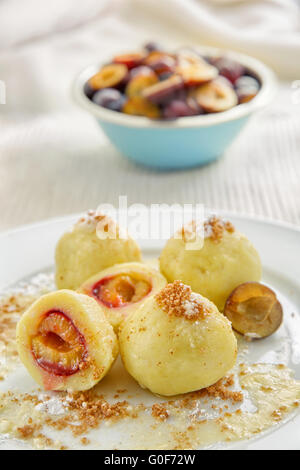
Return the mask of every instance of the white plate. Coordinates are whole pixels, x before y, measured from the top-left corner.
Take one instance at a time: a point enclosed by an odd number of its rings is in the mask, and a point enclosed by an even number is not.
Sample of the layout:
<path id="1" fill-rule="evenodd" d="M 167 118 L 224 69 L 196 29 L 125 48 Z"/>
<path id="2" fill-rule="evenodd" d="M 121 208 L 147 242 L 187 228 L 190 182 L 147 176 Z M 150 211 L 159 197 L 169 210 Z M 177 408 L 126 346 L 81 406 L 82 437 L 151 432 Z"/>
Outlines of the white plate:
<path id="1" fill-rule="evenodd" d="M 275 223 L 257 219 L 225 213 L 238 229 L 245 233 L 258 249 L 262 259 L 264 270 L 263 280 L 271 285 L 282 295 L 282 299 L 288 299 L 286 308 L 290 311 L 300 313 L 300 265 L 299 261 L 300 249 L 300 230 L 287 224 Z M 53 266 L 54 252 L 55 245 L 60 235 L 66 230 L 78 219 L 78 215 L 74 215 L 42 222 L 0 234 L 0 290 L 49 267 Z M 235 449 L 300 449 L 300 415 L 299 413 L 287 422 L 278 426 L 262 436 L 248 442 L 243 441 L 230 446 Z M 295 372 L 296 377 L 300 380 L 300 340 L 295 335 L 295 331 L 289 331 L 289 325 L 286 321 L 283 327 L 288 333 L 290 339 L 287 344 L 288 354 L 288 364 Z M 158 250 L 163 243 L 143 242 L 142 247 L 144 254 L 151 257 L 158 255 Z M 267 354 L 272 345 L 272 339 L 263 342 L 258 351 L 259 358 Z M 15 447 L 15 444 L 10 444 L 6 441 L 5 447 Z M 296 324 L 300 326 L 300 317 Z"/>

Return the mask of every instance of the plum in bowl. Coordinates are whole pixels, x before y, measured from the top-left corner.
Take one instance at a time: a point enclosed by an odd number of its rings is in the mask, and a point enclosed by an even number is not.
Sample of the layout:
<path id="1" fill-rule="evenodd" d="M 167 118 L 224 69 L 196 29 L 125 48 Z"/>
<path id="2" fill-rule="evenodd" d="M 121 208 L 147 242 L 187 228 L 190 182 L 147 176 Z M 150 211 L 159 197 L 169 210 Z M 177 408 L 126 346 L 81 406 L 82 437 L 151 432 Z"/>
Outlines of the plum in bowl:
<path id="1" fill-rule="evenodd" d="M 94 116 L 111 142 L 122 154 L 140 164 L 160 169 L 178 169 L 207 164 L 221 156 L 243 127 L 251 115 L 271 101 L 276 91 L 276 79 L 273 73 L 268 67 L 258 60 L 240 53 L 208 47 L 198 47 L 181 49 L 171 54 L 156 48 L 149 50 L 145 49 L 138 53 L 124 54 L 116 56 L 104 64 L 93 65 L 83 70 L 75 80 L 73 88 L 74 96 L 78 104 Z"/>

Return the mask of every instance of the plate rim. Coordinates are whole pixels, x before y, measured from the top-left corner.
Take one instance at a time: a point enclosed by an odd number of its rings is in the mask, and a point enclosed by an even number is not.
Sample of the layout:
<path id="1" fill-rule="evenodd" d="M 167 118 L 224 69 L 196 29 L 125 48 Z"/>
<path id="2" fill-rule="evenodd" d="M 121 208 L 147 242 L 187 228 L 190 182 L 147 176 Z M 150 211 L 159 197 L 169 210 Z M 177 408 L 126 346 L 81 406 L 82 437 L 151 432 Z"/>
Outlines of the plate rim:
<path id="1" fill-rule="evenodd" d="M 209 213 L 221 215 L 223 217 L 235 217 L 246 221 L 248 220 L 288 230 L 300 234 L 300 225 L 285 221 L 264 216 L 245 213 L 247 212 L 237 212 L 232 210 L 216 209 L 207 207 L 205 209 L 205 213 Z M 47 218 L 37 221 L 27 223 L 0 231 L 0 240 L 10 235 L 23 231 L 42 227 L 49 224 L 62 222 L 78 218 L 79 219 L 86 211 L 76 212 L 69 214 Z M 146 205 L 144 206 L 148 207 L 151 205 Z"/>

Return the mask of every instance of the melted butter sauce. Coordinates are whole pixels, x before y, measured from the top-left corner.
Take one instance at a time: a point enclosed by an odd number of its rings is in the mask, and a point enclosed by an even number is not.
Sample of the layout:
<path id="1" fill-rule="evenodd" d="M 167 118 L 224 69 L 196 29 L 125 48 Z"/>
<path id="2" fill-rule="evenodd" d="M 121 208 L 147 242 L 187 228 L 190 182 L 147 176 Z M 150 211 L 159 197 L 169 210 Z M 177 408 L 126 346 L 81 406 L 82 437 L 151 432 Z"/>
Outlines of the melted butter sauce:
<path id="1" fill-rule="evenodd" d="M 298 408 L 300 403 L 300 382 L 295 380 L 291 370 L 283 366 L 278 365 L 254 364 L 252 366 L 241 368 L 242 375 L 240 379 L 241 386 L 245 388 L 248 392 L 257 409 L 254 413 L 248 412 L 234 413 L 230 416 L 225 416 L 223 420 L 225 427 L 225 434 L 228 439 L 244 439 L 252 437 L 285 419 L 287 415 Z"/>
<path id="2" fill-rule="evenodd" d="M 0 448 L 10 447 L 59 448 L 63 445 L 69 448 L 138 449 L 192 449 L 212 447 L 220 448 L 237 441 L 251 439 L 278 427 L 292 417 L 298 411 L 300 402 L 300 382 L 294 378 L 294 373 L 291 369 L 300 357 L 298 348 L 300 333 L 300 321 L 294 305 L 281 295 L 280 300 L 284 304 L 285 316 L 285 325 L 272 337 L 267 340 L 248 342 L 238 335 L 238 346 L 239 352 L 237 364 L 234 370 L 234 385 L 231 389 L 243 391 L 244 402 L 234 403 L 220 398 L 204 397 L 186 401 L 187 395 L 170 399 L 155 396 L 149 392 L 140 388 L 124 369 L 119 358 L 110 372 L 95 388 L 110 403 L 127 399 L 130 408 L 136 411 L 136 418 L 128 417 L 118 421 L 108 419 L 100 423 L 98 428 L 90 430 L 83 435 L 90 441 L 83 447 L 81 437 L 74 437 L 68 428 L 61 431 L 44 427 L 50 411 L 39 406 L 44 400 L 39 398 L 40 392 L 16 357 L 11 351 L 15 351 L 13 340 L 6 349 L 5 366 L 0 371 L 3 377 L 0 383 Z M 44 437 L 29 436 L 21 440 L 18 428 L 28 425 L 28 417 L 32 419 L 33 424 L 43 429 Z M 48 398 L 56 400 L 65 415 L 69 414 L 65 392 L 45 392 Z M 168 418 L 162 421 L 153 416 L 151 411 L 153 404 L 162 404 L 168 412 Z M 34 398 L 28 401 L 25 397 L 26 392 Z M 45 292 L 44 288 L 36 293 L 36 297 Z M 0 357 L 0 366 L 4 356 Z M 5 392 L 13 390 L 9 395 Z"/>

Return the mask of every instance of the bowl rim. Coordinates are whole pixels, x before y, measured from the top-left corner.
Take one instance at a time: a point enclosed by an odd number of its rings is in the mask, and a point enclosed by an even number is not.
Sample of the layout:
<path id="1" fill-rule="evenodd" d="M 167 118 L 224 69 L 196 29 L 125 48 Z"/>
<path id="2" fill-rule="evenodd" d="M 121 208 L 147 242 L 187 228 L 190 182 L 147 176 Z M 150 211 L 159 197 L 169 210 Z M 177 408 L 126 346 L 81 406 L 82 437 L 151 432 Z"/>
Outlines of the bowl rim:
<path id="1" fill-rule="evenodd" d="M 72 97 L 79 106 L 92 114 L 101 121 L 125 127 L 136 128 L 167 129 L 194 128 L 207 127 L 240 119 L 247 116 L 269 104 L 275 95 L 278 85 L 278 81 L 273 70 L 259 60 L 255 58 L 242 53 L 223 48 L 219 48 L 208 46 L 195 45 L 193 46 L 186 46 L 185 49 L 196 50 L 205 55 L 210 56 L 216 56 L 223 55 L 238 62 L 253 71 L 258 77 L 261 83 L 261 87 L 256 97 L 247 103 L 240 104 L 226 111 L 196 116 L 186 117 L 180 117 L 173 120 L 153 120 L 146 117 L 128 115 L 124 113 L 113 111 L 93 103 L 85 94 L 83 89 L 84 85 L 89 78 L 98 71 L 101 66 L 108 61 L 102 61 L 85 67 L 76 77 L 72 85 Z"/>

